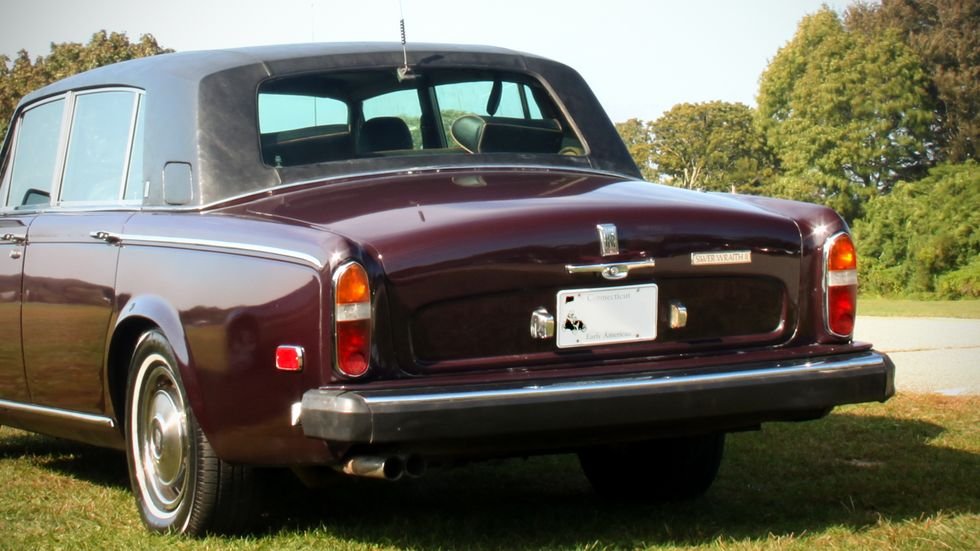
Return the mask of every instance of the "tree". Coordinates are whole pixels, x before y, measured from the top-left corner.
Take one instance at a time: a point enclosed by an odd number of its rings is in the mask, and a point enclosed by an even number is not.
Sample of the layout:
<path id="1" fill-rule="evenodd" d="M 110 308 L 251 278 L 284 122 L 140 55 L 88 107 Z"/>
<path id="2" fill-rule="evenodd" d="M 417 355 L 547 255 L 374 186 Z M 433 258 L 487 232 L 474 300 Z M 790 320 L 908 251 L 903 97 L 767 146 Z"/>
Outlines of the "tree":
<path id="1" fill-rule="evenodd" d="M 88 44 L 72 43 L 52 44 L 50 54 L 32 61 L 27 51 L 21 50 L 13 61 L 5 55 L 0 55 L 0 135 L 5 133 L 16 105 L 24 95 L 45 85 L 74 74 L 108 64 L 172 51 L 160 47 L 152 35 L 142 35 L 137 43 L 131 43 L 124 33 L 108 33 L 104 30 L 94 33 Z"/>
<path id="2" fill-rule="evenodd" d="M 859 252 L 859 267 L 862 289 L 873 293 L 891 295 L 935 293 L 949 298 L 980 297 L 980 212 L 980 166 L 972 160 L 961 164 L 941 164 L 931 170 L 926 178 L 913 182 L 900 182 L 890 195 L 875 198 L 868 203 L 865 217 L 855 223 L 854 230 Z"/>
<path id="3" fill-rule="evenodd" d="M 792 198 L 820 202 L 838 208 L 849 220 L 859 215 L 862 203 L 877 193 L 887 193 L 896 182 L 919 178 L 934 161 L 936 148 L 930 136 L 935 119 L 927 90 L 929 82 L 919 59 L 894 30 L 872 35 L 848 32 L 835 12 L 826 7 L 802 20 L 793 39 L 779 51 L 761 77 L 758 99 L 760 124 L 784 174 L 773 186 L 774 191 Z"/>
<path id="4" fill-rule="evenodd" d="M 624 122 L 615 124 L 616 129 L 628 149 L 630 154 L 637 165 L 644 179 L 648 181 L 656 181 L 657 175 L 652 159 L 652 145 L 653 135 L 650 127 L 651 123 L 636 118 L 632 118 Z"/>
<path id="5" fill-rule="evenodd" d="M 767 177 L 771 175 L 773 166 L 771 156 L 765 147 L 764 138 L 754 125 L 754 111 L 744 104 L 716 101 L 696 104 L 686 103 L 676 105 L 647 127 L 653 135 L 649 158 L 655 166 L 658 180 L 681 187 L 717 191 L 752 191 Z"/>
<path id="6" fill-rule="evenodd" d="M 977 159 L 980 146 L 980 34 L 976 33 L 980 25 L 980 0 L 882 0 L 880 4 L 860 3 L 852 6 L 845 12 L 845 24 L 848 29 L 870 37 L 891 30 L 898 32 L 903 39 L 920 57 L 931 80 L 928 90 L 935 106 L 941 157 L 956 162 L 970 158 Z"/>

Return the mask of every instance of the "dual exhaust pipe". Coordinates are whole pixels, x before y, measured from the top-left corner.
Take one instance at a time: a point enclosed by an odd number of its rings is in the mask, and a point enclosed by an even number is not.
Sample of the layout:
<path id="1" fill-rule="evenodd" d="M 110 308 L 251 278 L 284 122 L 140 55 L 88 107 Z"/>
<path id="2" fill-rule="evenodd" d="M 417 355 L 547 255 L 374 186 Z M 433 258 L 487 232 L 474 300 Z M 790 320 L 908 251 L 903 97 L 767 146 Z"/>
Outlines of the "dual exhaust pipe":
<path id="1" fill-rule="evenodd" d="M 388 480 L 393 481 L 398 480 L 404 476 L 416 478 L 421 476 L 425 473 L 427 466 L 426 461 L 418 455 L 411 455 L 407 456 L 356 456 L 333 468 L 348 475 Z"/>

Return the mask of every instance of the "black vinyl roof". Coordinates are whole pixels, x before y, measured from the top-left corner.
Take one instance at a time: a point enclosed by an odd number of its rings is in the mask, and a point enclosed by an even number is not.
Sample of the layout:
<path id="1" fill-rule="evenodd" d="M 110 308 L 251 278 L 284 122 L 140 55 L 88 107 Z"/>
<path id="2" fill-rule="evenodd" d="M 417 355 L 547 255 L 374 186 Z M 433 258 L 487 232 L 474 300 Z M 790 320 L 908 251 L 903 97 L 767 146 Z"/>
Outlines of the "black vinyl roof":
<path id="1" fill-rule="evenodd" d="M 28 103 L 38 99 L 67 91 L 93 87 L 124 86 L 148 89 L 163 85 L 172 86 L 175 80 L 193 86 L 210 75 L 231 69 L 247 66 L 261 66 L 267 69 L 268 76 L 276 76 L 315 69 L 329 69 L 351 65 L 352 60 L 360 60 L 371 65 L 378 65 L 381 60 L 390 61 L 395 56 L 400 63 L 403 58 L 400 43 L 372 42 L 351 42 L 347 43 L 321 43 L 259 46 L 229 49 L 178 52 L 135 59 L 96 68 L 58 81 L 33 92 L 25 97 L 22 103 Z M 405 46 L 410 57 L 417 60 L 429 56 L 453 53 L 465 53 L 471 55 L 537 57 L 499 47 L 416 43 Z"/>
<path id="2" fill-rule="evenodd" d="M 639 178 L 636 166 L 595 96 L 577 73 L 565 65 L 544 58 L 497 47 L 417 43 L 408 45 L 408 63 L 414 68 L 478 68 L 525 73 L 542 81 L 563 107 L 589 145 L 588 157 L 550 156 L 455 156 L 441 160 L 438 155 L 421 157 L 368 159 L 279 168 L 262 163 L 257 117 L 256 97 L 259 84 L 277 77 L 322 71 L 397 68 L 404 62 L 400 43 L 322 43 L 251 47 L 221 50 L 180 52 L 137 59 L 97 68 L 65 79 L 39 89 L 22 100 L 21 107 L 40 99 L 69 91 L 100 87 L 128 87 L 144 90 L 145 123 L 143 181 L 148 183 L 146 205 L 165 206 L 162 176 L 165 163 L 180 162 L 191 164 L 195 191 L 189 206 L 200 206 L 289 183 L 367 172 L 421 168 L 443 164 L 512 165 L 516 164 L 553 165 L 559 168 L 590 168 Z"/>

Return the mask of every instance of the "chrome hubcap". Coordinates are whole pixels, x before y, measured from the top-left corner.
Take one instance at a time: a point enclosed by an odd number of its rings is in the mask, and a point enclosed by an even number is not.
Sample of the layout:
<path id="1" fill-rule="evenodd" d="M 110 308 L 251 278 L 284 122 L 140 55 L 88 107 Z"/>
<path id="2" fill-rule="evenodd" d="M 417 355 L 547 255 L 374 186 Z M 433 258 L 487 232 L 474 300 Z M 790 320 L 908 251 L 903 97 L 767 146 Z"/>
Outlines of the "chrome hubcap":
<path id="1" fill-rule="evenodd" d="M 189 442 L 184 400 L 163 356 L 154 354 L 146 358 L 141 366 L 137 389 L 138 394 L 134 402 L 132 439 L 135 446 L 136 469 L 145 503 L 160 517 L 171 516 L 179 506 L 187 488 L 189 464 Z"/>

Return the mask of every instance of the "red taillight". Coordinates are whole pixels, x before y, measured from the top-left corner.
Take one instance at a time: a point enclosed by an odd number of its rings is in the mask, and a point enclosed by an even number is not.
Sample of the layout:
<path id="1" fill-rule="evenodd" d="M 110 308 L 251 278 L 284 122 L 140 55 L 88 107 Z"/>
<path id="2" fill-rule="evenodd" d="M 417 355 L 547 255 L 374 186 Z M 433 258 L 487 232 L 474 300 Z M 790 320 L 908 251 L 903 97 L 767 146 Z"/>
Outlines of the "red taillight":
<path id="1" fill-rule="evenodd" d="M 361 265 L 352 262 L 340 267 L 334 275 L 335 319 L 335 366 L 340 373 L 349 377 L 360 377 L 367 373 L 370 366 L 371 332 L 372 325 L 371 314 L 371 293 L 367 273 Z"/>
<path id="2" fill-rule="evenodd" d="M 848 234 L 844 233 L 838 233 L 828 239 L 825 245 L 826 260 L 825 265 L 826 318 L 828 330 L 835 335 L 844 337 L 850 336 L 853 331 L 856 311 L 857 291 L 857 260 L 855 248 Z"/>

